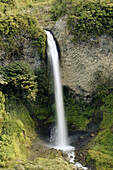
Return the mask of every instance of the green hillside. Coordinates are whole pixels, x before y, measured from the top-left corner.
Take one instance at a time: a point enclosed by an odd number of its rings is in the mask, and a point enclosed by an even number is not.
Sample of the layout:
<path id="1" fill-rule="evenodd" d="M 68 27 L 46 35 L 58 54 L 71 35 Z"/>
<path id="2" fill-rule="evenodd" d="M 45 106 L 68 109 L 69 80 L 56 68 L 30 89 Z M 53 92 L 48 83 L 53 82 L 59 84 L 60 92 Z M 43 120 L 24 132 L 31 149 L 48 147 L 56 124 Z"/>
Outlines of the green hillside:
<path id="1" fill-rule="evenodd" d="M 52 81 L 48 78 L 51 70 L 47 71 L 48 69 L 46 54 L 46 35 L 43 28 L 52 28 L 60 17 L 67 15 L 67 27 L 71 35 L 73 35 L 73 40 L 74 44 L 83 42 L 88 42 L 91 38 L 95 39 L 102 35 L 106 35 L 113 38 L 113 4 L 112 0 L 59 0 L 55 1 L 47 0 L 0 0 L 0 62 L 4 59 L 10 61 L 10 63 L 0 63 L 0 169 L 19 170 L 48 169 L 73 169 L 74 166 L 65 161 L 64 156 L 60 151 L 50 150 L 46 151 L 45 146 L 38 145 L 39 140 L 37 132 L 39 128 L 46 131 L 48 127 L 54 123 L 55 119 L 55 111 L 54 96 L 52 88 Z M 64 100 L 67 123 L 70 131 L 73 125 L 75 131 L 77 130 L 82 131 L 88 131 L 90 125 L 99 125 L 94 137 L 92 139 L 87 146 L 88 147 L 85 159 L 86 165 L 97 170 L 102 169 L 104 170 L 113 169 L 113 82 L 108 80 L 96 88 L 92 99 L 91 103 L 87 103 L 81 98 L 80 100 L 76 100 L 76 96 L 69 94 L 69 89 L 64 88 Z M 29 64 L 24 62 L 22 57 L 24 49 L 24 43 L 29 40 L 30 44 L 34 51 L 37 51 L 40 58 L 41 64 L 40 68 L 33 69 Z"/>

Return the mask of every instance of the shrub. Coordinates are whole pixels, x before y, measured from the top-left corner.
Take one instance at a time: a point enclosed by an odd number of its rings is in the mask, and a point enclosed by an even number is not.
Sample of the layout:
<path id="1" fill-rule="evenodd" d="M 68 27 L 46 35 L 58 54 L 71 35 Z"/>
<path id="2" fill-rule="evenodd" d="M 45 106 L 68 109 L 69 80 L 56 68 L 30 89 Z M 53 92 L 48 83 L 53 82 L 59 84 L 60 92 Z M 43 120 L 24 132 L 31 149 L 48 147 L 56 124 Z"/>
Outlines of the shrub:
<path id="1" fill-rule="evenodd" d="M 112 18 L 113 14 L 113 5 L 108 3 L 105 1 L 94 1 L 88 0 L 90 1 L 82 1 L 78 4 L 76 4 L 72 7 L 72 11 L 68 18 L 68 26 L 71 32 L 74 36 L 74 40 L 78 40 L 79 41 L 83 40 L 85 41 L 88 39 L 92 37 L 93 38 L 99 35 L 99 36 L 105 33 L 111 35 L 112 37 L 113 33 L 113 22 Z"/>
<path id="2" fill-rule="evenodd" d="M 74 38 L 72 39 L 75 41 L 86 41 L 91 38 L 96 38 L 94 37 L 99 36 L 105 33 L 111 36 L 113 35 L 113 22 L 112 18 L 113 14 L 113 4 L 111 1 L 107 1 L 95 0 L 96 1 L 91 0 L 85 1 L 81 0 L 77 1 L 76 0 L 72 1 L 66 1 L 62 0 L 62 2 L 59 2 L 58 0 L 54 2 L 53 3 L 53 7 L 52 5 L 51 12 L 52 18 L 53 20 L 57 20 L 61 15 L 67 14 L 68 16 L 67 24 L 71 34 L 73 34 Z"/>
<path id="3" fill-rule="evenodd" d="M 28 14 L 29 13 L 22 13 L 21 11 L 18 13 L 10 13 L 12 14 L 7 13 L 3 15 L 3 12 L 2 13 L 0 29 L 0 44 L 2 49 L 6 51 L 8 56 L 20 56 L 23 52 L 24 45 L 23 47 L 23 45 L 27 37 L 28 38 L 31 40 L 31 45 L 36 48 L 38 49 L 39 55 L 43 57 L 45 55 L 46 41 L 46 37 L 45 33 L 41 27 L 39 25 L 36 17 Z M 3 11 L 5 10 L 6 7 L 3 7 Z"/>
<path id="4" fill-rule="evenodd" d="M 17 96 L 18 95 L 22 98 L 35 99 L 35 97 L 37 90 L 37 82 L 35 81 L 35 77 L 34 73 L 32 69 L 30 69 L 28 64 L 24 64 L 22 61 L 18 61 L 13 63 L 12 63 L 8 65 L 4 68 L 1 70 L 1 74 L 4 75 L 4 78 L 7 83 L 6 89 L 5 87 L 4 90 L 7 91 L 7 93 L 10 93 L 11 88 L 12 90 L 17 92 Z"/>

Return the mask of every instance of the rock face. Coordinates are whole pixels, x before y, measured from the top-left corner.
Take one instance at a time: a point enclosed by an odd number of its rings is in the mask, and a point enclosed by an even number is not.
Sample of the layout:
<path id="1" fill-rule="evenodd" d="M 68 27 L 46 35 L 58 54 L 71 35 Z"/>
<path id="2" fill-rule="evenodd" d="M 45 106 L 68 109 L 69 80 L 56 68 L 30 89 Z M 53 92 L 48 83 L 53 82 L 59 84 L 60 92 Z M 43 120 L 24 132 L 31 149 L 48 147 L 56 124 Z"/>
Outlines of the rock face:
<path id="1" fill-rule="evenodd" d="M 31 68 L 35 69 L 36 68 L 39 66 L 40 66 L 41 62 L 40 57 L 38 53 L 38 50 L 33 47 L 32 44 L 32 39 L 31 41 L 29 37 L 26 33 L 24 41 L 22 45 L 22 48 L 21 55 L 19 55 L 19 56 L 15 54 L 13 56 L 9 55 L 11 54 L 9 53 L 4 50 L 0 50 L 0 66 L 6 66 L 8 64 L 17 60 L 20 60 L 24 62 L 29 64 Z"/>
<path id="2" fill-rule="evenodd" d="M 92 96 L 92 94 L 95 90 L 98 85 L 104 82 L 109 79 L 113 80 L 113 40 L 112 38 L 105 35 L 102 36 L 97 39 L 90 39 L 88 43 L 78 43 L 74 44 L 72 41 L 73 36 L 71 35 L 70 34 L 66 24 L 67 16 L 64 16 L 58 20 L 55 25 L 55 26 L 52 31 L 59 44 L 61 52 L 61 61 L 62 81 L 64 86 L 68 86 L 76 95 L 76 96 L 84 98 L 84 100 L 89 101 L 91 100 Z"/>

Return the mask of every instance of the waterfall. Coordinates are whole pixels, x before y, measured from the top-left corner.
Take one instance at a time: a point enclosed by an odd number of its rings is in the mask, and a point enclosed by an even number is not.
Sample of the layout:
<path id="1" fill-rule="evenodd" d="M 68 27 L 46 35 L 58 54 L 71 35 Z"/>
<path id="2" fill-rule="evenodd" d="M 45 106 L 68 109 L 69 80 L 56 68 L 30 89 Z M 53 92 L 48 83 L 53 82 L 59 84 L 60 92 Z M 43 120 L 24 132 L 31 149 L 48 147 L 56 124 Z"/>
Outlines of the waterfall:
<path id="1" fill-rule="evenodd" d="M 52 35 L 49 31 L 46 31 L 47 37 L 47 43 L 48 47 L 47 50 L 48 58 L 50 59 L 53 70 L 54 81 L 55 97 L 56 108 L 57 116 L 57 125 L 55 141 L 56 146 L 58 146 L 58 147 L 63 149 L 64 148 L 68 145 L 67 140 L 67 129 L 66 125 L 64 109 L 63 96 L 61 81 L 60 69 L 59 60 L 59 55 L 58 53 L 56 44 L 54 39 Z"/>
<path id="2" fill-rule="evenodd" d="M 47 37 L 47 43 L 48 47 L 47 50 L 48 57 L 50 61 L 51 65 L 53 69 L 54 82 L 55 96 L 56 109 L 57 115 L 57 127 L 56 138 L 55 137 L 56 141 L 55 142 L 56 146 L 54 146 L 54 148 L 59 149 L 63 151 L 68 154 L 68 157 L 71 163 L 73 163 L 75 167 L 79 167 L 85 170 L 89 169 L 86 167 L 84 167 L 79 163 L 77 161 L 76 165 L 74 161 L 75 157 L 74 149 L 76 149 L 72 146 L 69 146 L 67 140 L 68 136 L 67 135 L 67 128 L 65 119 L 64 106 L 63 99 L 63 95 L 61 81 L 60 70 L 59 59 L 59 55 L 58 53 L 56 44 L 54 39 L 52 35 L 49 31 L 46 31 Z"/>

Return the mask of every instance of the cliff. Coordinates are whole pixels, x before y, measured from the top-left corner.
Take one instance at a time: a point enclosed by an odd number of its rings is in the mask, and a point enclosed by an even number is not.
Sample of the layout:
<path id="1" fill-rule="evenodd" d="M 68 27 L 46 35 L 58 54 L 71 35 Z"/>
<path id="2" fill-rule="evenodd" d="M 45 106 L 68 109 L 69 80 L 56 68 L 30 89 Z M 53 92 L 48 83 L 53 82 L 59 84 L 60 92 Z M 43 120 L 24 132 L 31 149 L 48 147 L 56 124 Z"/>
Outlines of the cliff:
<path id="1" fill-rule="evenodd" d="M 113 44 L 113 40 L 110 36 L 106 35 L 99 36 L 99 37 L 94 39 L 90 38 L 91 39 L 86 42 L 77 43 L 79 42 L 74 43 L 72 40 L 73 39 L 73 35 L 71 35 L 69 30 L 67 26 L 67 16 L 62 16 L 56 23 L 53 29 L 52 28 L 53 33 L 59 44 L 61 53 L 61 63 L 62 81 L 63 85 L 68 87 L 72 93 L 73 94 L 78 98 L 82 97 L 85 101 L 89 102 L 92 98 L 92 96 L 98 86 L 103 84 L 107 81 L 112 81 L 113 79 L 113 54 L 112 50 Z"/>
<path id="2" fill-rule="evenodd" d="M 0 169 L 12 169 L 16 170 L 33 169 L 60 169 L 60 167 L 67 169 L 71 169 L 74 167 L 63 159 L 61 152 L 45 147 L 42 141 L 40 141 L 37 133 L 38 129 L 38 122 L 43 124 L 43 118 L 46 123 L 47 115 L 50 110 L 48 106 L 48 95 L 47 93 L 48 89 L 46 83 L 46 68 L 45 64 L 46 48 L 46 35 L 44 30 L 42 29 L 37 20 L 35 10 L 33 9 L 34 13 L 32 13 L 32 5 L 34 6 L 37 4 L 33 2 L 24 0 L 14 1 L 1 0 L 0 3 L 0 15 L 1 19 L 0 30 Z"/>
<path id="3" fill-rule="evenodd" d="M 52 81 L 48 78 L 52 72 L 48 69 L 46 54 L 46 35 L 43 28 L 51 29 L 59 45 L 62 80 L 64 91 L 64 100 L 67 123 L 71 133 L 82 133 L 85 135 L 76 138 L 78 139 L 71 139 L 74 146 L 76 141 L 76 161 L 80 161 L 92 169 L 113 169 L 113 82 L 113 40 L 112 33 L 113 19 L 112 21 L 113 11 L 113 6 L 112 1 L 94 1 L 90 0 L 86 1 L 70 1 L 61 0 L 53 1 L 21 0 L 1 0 L 0 4 L 1 10 L 0 15 L 1 19 L 0 32 L 0 115 L 0 168 L 3 169 L 51 169 L 73 169 L 72 165 L 67 163 L 64 159 L 64 155 L 59 151 L 45 147 L 42 141 L 39 140 L 37 133 L 44 135 L 44 139 L 49 136 L 50 127 L 55 123 L 55 112 L 54 95 L 51 87 Z M 89 139 L 85 141 L 86 137 Z"/>

